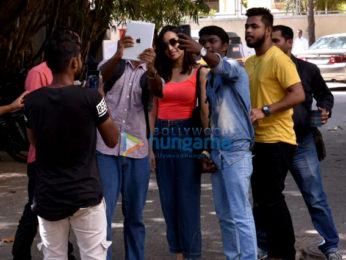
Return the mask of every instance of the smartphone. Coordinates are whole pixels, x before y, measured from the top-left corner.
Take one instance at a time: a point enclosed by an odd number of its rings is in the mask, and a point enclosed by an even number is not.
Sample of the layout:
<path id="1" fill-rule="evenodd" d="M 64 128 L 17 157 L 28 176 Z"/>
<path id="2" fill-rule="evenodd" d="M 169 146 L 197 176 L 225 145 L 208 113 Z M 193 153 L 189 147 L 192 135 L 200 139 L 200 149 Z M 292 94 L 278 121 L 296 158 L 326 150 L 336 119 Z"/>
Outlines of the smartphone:
<path id="1" fill-rule="evenodd" d="M 189 36 L 191 35 L 191 29 L 190 25 L 179 25 L 178 28 L 178 32 L 181 33 L 185 34 Z M 184 50 L 184 48 L 179 45 L 178 48 L 182 50 Z"/>
<path id="2" fill-rule="evenodd" d="M 186 24 L 184 25 L 179 25 L 178 27 L 179 33 L 183 33 L 189 36 L 191 36 L 191 29 L 190 25 Z"/>
<path id="3" fill-rule="evenodd" d="M 84 87 L 89 88 L 91 88 L 98 89 L 99 85 L 99 78 L 100 72 L 97 70 L 91 70 L 87 72 L 86 86 Z"/>

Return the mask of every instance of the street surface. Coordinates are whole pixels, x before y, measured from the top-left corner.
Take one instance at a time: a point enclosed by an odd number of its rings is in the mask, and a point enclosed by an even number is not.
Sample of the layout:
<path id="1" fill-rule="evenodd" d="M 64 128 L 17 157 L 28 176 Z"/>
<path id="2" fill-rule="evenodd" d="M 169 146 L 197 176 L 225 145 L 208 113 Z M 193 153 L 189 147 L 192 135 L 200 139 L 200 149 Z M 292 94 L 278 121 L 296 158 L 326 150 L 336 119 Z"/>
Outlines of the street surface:
<path id="1" fill-rule="evenodd" d="M 343 90 L 341 89 L 345 90 L 346 88 L 346 83 L 336 82 L 327 82 L 327 86 L 332 90 Z"/>
<path id="2" fill-rule="evenodd" d="M 324 186 L 340 237 L 340 247 L 346 260 L 346 253 L 346 165 L 346 92 L 340 91 L 335 91 L 335 107 L 333 111 L 333 116 L 325 126 L 321 127 L 327 150 L 327 157 L 321 164 Z M 26 165 L 15 162 L 4 153 L 0 151 L 0 239 L 7 238 L 13 236 L 27 198 L 26 185 Z M 322 259 L 313 256 L 321 239 L 313 227 L 306 207 L 298 190 L 290 175 L 287 179 L 285 195 L 292 215 L 296 235 L 297 259 Z M 169 253 L 165 235 L 165 225 L 160 206 L 158 191 L 154 173 L 151 178 L 147 202 L 144 212 L 144 221 L 146 225 L 146 259 L 155 260 L 176 259 L 173 255 Z M 221 234 L 213 203 L 210 179 L 210 174 L 204 174 L 202 178 L 201 211 L 203 246 L 202 259 L 208 259 L 212 260 L 225 259 L 222 252 Z M 113 259 L 124 259 L 123 228 L 120 202 L 118 206 L 113 222 Z M 12 243 L 0 242 L 0 260 L 12 260 L 11 253 Z M 32 251 L 34 260 L 43 259 L 41 254 L 35 247 L 40 240 L 38 234 L 35 239 Z M 79 257 L 77 248 L 75 244 L 75 255 Z"/>

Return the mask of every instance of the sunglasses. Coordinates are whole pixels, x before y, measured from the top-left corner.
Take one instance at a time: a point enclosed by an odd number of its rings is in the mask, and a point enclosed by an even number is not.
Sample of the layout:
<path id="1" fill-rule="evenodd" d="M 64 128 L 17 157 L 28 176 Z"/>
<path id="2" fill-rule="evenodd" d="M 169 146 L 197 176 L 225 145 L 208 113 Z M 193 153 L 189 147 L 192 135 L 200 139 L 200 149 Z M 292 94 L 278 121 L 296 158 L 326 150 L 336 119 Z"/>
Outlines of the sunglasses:
<path id="1" fill-rule="evenodd" d="M 162 43 L 162 46 L 163 50 L 167 50 L 169 46 L 167 45 L 172 45 L 170 46 L 175 47 L 178 43 L 178 39 L 173 38 L 169 40 L 168 43 Z"/>

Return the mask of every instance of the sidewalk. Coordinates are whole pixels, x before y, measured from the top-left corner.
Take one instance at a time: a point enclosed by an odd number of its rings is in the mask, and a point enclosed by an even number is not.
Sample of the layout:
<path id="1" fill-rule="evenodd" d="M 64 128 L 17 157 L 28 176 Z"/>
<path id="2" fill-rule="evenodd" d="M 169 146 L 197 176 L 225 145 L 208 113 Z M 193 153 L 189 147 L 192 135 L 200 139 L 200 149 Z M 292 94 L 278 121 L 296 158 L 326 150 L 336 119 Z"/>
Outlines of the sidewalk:
<path id="1" fill-rule="evenodd" d="M 0 206 L 1 210 L 0 217 L 0 238 L 10 237 L 14 234 L 17 223 L 21 215 L 22 211 L 27 195 L 25 191 L 26 187 L 25 165 L 9 162 L 10 158 L 3 153 L 0 153 L 1 160 L 0 165 Z M 155 260 L 176 259 L 168 253 L 168 249 L 165 237 L 165 225 L 160 206 L 157 187 L 154 174 L 152 175 L 150 185 L 147 202 L 144 212 L 144 219 L 146 226 L 147 237 L 146 242 L 146 259 Z M 221 234 L 216 216 L 212 198 L 210 179 L 210 175 L 204 174 L 202 180 L 202 191 L 201 200 L 203 248 L 202 259 L 209 259 L 211 260 L 224 259 L 222 252 Z M 315 247 L 321 240 L 312 226 L 305 206 L 300 195 L 293 182 L 290 176 L 287 181 L 286 196 L 292 216 L 296 234 L 296 246 L 299 251 L 312 245 Z M 342 248 L 346 248 L 345 239 L 346 228 L 344 220 L 345 218 L 344 205 L 340 205 L 344 200 L 345 191 L 342 191 L 344 182 L 339 179 L 340 183 L 340 189 L 336 187 L 333 191 L 328 190 L 329 199 L 338 229 L 341 234 L 342 243 L 341 244 Z M 121 212 L 121 203 L 118 201 L 118 209 L 113 224 L 113 249 L 114 259 L 124 259 L 123 238 L 122 234 L 123 228 Z M 4 260 L 8 260 L 12 259 L 10 254 L 12 243 L 4 243 L 0 242 L 0 259 Z M 40 254 L 34 246 L 33 249 L 33 260 L 43 259 Z M 326 189 L 332 184 L 330 178 L 325 177 L 325 183 Z M 309 258 L 305 257 L 304 259 L 321 259 L 312 256 L 313 250 L 309 249 Z M 14 170 L 4 173 L 4 169 L 12 168 L 14 165 Z M 36 245 L 39 241 L 39 237 L 37 234 L 34 244 Z"/>

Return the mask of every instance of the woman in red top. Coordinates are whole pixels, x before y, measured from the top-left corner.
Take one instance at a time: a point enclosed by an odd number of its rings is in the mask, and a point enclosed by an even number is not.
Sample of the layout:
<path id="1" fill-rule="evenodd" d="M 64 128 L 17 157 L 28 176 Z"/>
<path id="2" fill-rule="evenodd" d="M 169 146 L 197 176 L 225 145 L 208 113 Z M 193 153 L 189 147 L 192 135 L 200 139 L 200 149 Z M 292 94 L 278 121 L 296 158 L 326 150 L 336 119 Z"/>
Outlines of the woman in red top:
<path id="1" fill-rule="evenodd" d="M 193 55 L 179 48 L 178 26 L 166 26 L 161 30 L 157 42 L 157 49 L 156 66 L 158 73 L 166 82 L 163 92 L 163 98 L 158 100 L 158 116 L 152 145 L 155 151 L 157 179 L 160 195 L 161 204 L 167 227 L 167 238 L 171 253 L 177 253 L 177 259 L 192 259 L 201 258 L 200 204 L 200 173 L 196 169 L 196 160 L 192 150 L 194 137 L 201 137 L 197 134 L 192 135 L 192 115 L 196 105 L 196 88 L 198 69 L 200 70 L 199 76 L 201 100 L 206 100 L 206 93 L 205 89 L 207 69 L 198 67 Z M 201 102 L 201 119 L 204 127 L 208 127 L 208 108 L 205 102 Z"/>

